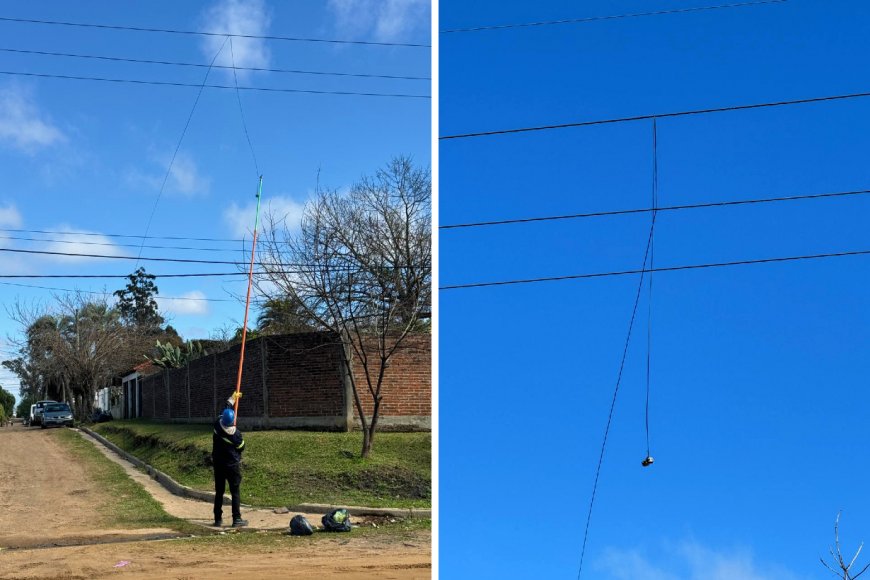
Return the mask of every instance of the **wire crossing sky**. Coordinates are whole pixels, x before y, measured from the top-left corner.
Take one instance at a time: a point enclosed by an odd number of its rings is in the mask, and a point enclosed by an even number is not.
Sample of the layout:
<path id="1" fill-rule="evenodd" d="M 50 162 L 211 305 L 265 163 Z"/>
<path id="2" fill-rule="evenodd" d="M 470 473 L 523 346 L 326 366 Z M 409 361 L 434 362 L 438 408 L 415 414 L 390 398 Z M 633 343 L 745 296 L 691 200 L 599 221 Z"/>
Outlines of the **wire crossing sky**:
<path id="1" fill-rule="evenodd" d="M 125 286 L 139 247 L 146 272 L 158 274 L 160 312 L 185 339 L 203 339 L 223 328 L 236 329 L 242 322 L 236 297 L 244 293 L 245 276 L 234 269 L 249 254 L 254 208 L 252 170 L 266 173 L 262 213 L 286 219 L 292 231 L 316 187 L 343 189 L 384 166 L 395 155 L 409 155 L 424 167 L 431 155 L 431 101 L 426 80 L 432 78 L 430 5 L 413 0 L 380 13 L 362 6 L 336 3 L 283 3 L 270 0 L 209 0 L 181 4 L 160 0 L 146 4 L 110 3 L 97 7 L 51 0 L 29 5 L 7 3 L 0 16 L 3 39 L 0 55 L 0 228 L 4 250 L 0 255 L 0 302 L 50 303 L 53 293 L 79 291 L 92 296 L 110 295 Z M 0 337 L 20 331 L 8 317 L 0 316 Z M 0 385 L 16 379 L 0 368 Z M 225 262 L 217 268 L 193 260 Z"/>
<path id="2" fill-rule="evenodd" d="M 630 18 L 681 14 L 695 12 L 769 4 L 788 2 L 790 0 L 757 0 L 759 1 L 735 3 L 668 10 L 602 16 L 533 22 L 514 24 L 494 25 L 451 29 L 439 31 L 442 34 L 510 29 L 571 24 L 576 24 Z"/>
<path id="3" fill-rule="evenodd" d="M 842 401 L 865 408 L 870 299 L 867 295 L 870 199 L 861 193 L 798 200 L 806 194 L 860 192 L 867 188 L 866 154 L 870 147 L 870 103 L 858 56 L 870 49 L 863 27 L 870 7 L 839 0 L 828 3 L 791 2 L 568 25 L 440 35 L 440 106 L 439 287 L 439 389 L 441 488 L 464 491 L 440 496 L 440 529 L 455 530 L 483 506 L 547 504 L 555 533 L 530 532 L 528 517 L 512 518 L 472 544 L 446 532 L 440 538 L 442 576 L 574 578 L 583 547 L 589 491 L 599 473 L 583 564 L 583 577 L 610 580 L 630 578 L 800 580 L 819 577 L 818 554 L 829 545 L 831 525 L 840 508 L 855 522 L 870 521 L 862 489 L 830 477 L 830 465 L 853 463 L 868 442 L 858 414 L 843 415 Z M 440 29 L 465 29 L 476 23 L 540 23 L 579 17 L 575 2 L 536 5 L 488 1 L 468 3 L 451 0 L 440 4 Z M 698 3 L 622 0 L 597 12 L 621 15 L 694 8 Z M 639 266 L 653 212 L 656 216 L 654 266 Z M 625 341 L 635 302 L 649 315 L 635 315 L 632 332 L 647 334 L 649 341 Z M 657 203 L 649 201 L 653 157 L 657 157 Z M 641 467 L 648 426 L 654 465 Z M 654 301 L 639 283 L 654 271 Z M 613 407 L 614 373 L 620 366 L 618 408 Z M 650 149 L 650 124 L 657 120 L 657 153 Z M 607 431 L 606 461 L 600 463 L 602 431 Z M 864 536 L 857 522 L 848 534 L 857 542 Z"/>

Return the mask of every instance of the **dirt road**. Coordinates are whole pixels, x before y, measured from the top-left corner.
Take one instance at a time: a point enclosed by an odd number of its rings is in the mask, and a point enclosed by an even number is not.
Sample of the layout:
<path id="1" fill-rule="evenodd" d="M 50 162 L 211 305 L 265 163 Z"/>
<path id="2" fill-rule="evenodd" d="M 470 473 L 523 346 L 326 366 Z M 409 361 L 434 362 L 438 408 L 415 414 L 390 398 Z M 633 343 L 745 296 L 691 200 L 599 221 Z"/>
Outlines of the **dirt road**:
<path id="1" fill-rule="evenodd" d="M 0 429 L 0 547 L 11 548 L 77 543 L 101 540 L 150 537 L 174 533 L 168 529 L 148 529 L 144 530 L 114 529 L 110 526 L 102 529 L 93 529 L 96 516 L 94 506 L 99 501 L 101 494 L 98 483 L 92 480 L 82 466 L 69 460 L 66 452 L 51 436 L 49 432 L 17 425 Z"/>
<path id="2" fill-rule="evenodd" d="M 374 579 L 428 579 L 431 574 L 430 532 L 426 531 L 403 534 L 352 534 L 325 537 L 297 538 L 273 532 L 260 534 L 252 541 L 239 541 L 231 536 L 142 541 L 176 533 L 167 529 L 118 529 L 107 521 L 95 526 L 94 505 L 101 500 L 100 481 L 94 481 L 82 466 L 71 460 L 60 442 L 49 432 L 17 425 L 0 430 L 0 579 L 86 579 L 107 577 L 201 579 L 218 577 L 249 578 L 339 576 L 349 580 Z M 198 523 L 210 512 L 209 504 L 174 497 L 145 476 L 133 477 L 171 513 Z M 279 520 L 264 511 L 249 516 L 266 528 Z"/>

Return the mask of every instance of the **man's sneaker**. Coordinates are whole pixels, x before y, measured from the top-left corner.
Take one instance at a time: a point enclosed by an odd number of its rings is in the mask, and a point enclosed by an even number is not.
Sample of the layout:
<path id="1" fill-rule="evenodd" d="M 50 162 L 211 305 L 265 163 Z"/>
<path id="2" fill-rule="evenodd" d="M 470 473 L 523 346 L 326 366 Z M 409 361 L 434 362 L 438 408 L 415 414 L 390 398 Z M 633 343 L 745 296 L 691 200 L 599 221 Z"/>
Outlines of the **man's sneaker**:
<path id="1" fill-rule="evenodd" d="M 215 519 L 214 523 L 213 524 L 214 527 L 222 527 L 222 520 L 220 519 Z"/>
<path id="2" fill-rule="evenodd" d="M 232 527 L 244 527 L 248 525 L 248 521 L 240 518 L 234 518 L 233 520 Z"/>

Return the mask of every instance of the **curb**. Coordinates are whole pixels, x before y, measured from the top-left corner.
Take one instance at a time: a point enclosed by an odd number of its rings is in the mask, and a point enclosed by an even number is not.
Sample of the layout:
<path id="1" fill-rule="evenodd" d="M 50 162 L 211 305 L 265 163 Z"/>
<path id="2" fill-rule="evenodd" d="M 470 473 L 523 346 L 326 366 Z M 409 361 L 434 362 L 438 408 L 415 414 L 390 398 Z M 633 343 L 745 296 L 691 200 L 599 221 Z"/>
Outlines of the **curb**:
<path id="1" fill-rule="evenodd" d="M 80 430 L 86 433 L 100 443 L 137 467 L 141 468 L 152 478 L 173 494 L 212 503 L 214 499 L 214 493 L 193 489 L 177 482 L 169 476 L 124 450 L 88 428 L 81 426 Z M 365 515 L 419 518 L 431 518 L 431 509 L 415 508 L 381 508 L 357 506 L 344 506 L 350 515 L 359 516 Z M 327 513 L 337 506 L 333 505 L 308 503 L 285 507 L 290 512 L 319 513 Z M 223 501 L 224 505 L 231 505 L 231 497 L 224 496 Z M 241 504 L 247 508 L 253 507 L 246 504 Z M 280 508 L 258 508 L 275 510 Z"/>

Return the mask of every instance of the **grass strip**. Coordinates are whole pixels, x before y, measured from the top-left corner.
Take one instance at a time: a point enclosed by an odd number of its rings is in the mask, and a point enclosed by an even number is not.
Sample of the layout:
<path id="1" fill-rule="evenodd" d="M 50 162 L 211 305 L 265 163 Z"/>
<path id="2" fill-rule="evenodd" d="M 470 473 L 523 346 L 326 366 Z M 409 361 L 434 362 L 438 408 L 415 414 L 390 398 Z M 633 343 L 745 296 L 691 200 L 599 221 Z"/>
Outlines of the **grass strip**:
<path id="1" fill-rule="evenodd" d="M 363 434 L 278 430 L 245 432 L 246 448 L 243 457 L 242 501 L 255 506 L 280 506 L 304 503 L 320 503 L 334 505 L 358 505 L 374 507 L 431 508 L 431 433 L 379 433 L 376 437 L 372 457 L 363 460 L 359 456 Z M 95 430 L 126 451 L 166 473 L 184 485 L 207 491 L 213 490 L 211 459 L 211 426 L 198 424 L 165 424 L 136 420 L 105 423 L 96 426 Z"/>
<path id="2" fill-rule="evenodd" d="M 103 491 L 99 502 L 95 502 L 94 507 L 99 518 L 106 524 L 114 527 L 130 529 L 143 528 L 169 528 L 182 533 L 201 533 L 201 528 L 166 513 L 160 504 L 143 488 L 128 476 L 121 467 L 108 459 L 91 443 L 85 440 L 77 432 L 67 429 L 59 429 L 51 432 L 51 436 L 56 438 L 75 460 L 85 466 L 89 475 L 99 482 Z"/>
<path id="3" fill-rule="evenodd" d="M 377 528 L 368 526 L 356 527 L 357 519 L 351 518 L 355 526 L 351 532 L 343 533 L 336 533 L 317 530 L 312 536 L 290 536 L 286 532 L 264 531 L 255 532 L 242 530 L 232 533 L 191 537 L 182 539 L 186 543 L 203 546 L 220 545 L 231 545 L 236 547 L 257 548 L 270 548 L 277 544 L 291 546 L 301 546 L 312 542 L 323 543 L 335 542 L 342 543 L 358 538 L 369 538 L 388 544 L 398 542 L 431 543 L 431 520 L 419 518 L 401 519 L 391 523 L 379 524 Z M 320 522 L 310 522 L 316 527 Z"/>

